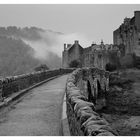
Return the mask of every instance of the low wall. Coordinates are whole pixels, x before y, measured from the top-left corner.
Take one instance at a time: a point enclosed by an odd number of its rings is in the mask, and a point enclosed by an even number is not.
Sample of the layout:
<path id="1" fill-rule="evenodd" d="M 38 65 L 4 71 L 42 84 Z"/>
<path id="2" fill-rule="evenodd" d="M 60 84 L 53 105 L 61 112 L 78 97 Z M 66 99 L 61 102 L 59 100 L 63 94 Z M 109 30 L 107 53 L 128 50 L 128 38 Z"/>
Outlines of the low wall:
<path id="1" fill-rule="evenodd" d="M 66 97 L 67 111 L 67 115 L 69 126 L 70 131 L 71 135 L 76 136 L 110 136 L 117 135 L 117 134 L 110 126 L 108 122 L 97 113 L 95 111 L 95 105 L 94 103 L 89 101 L 90 96 L 87 96 L 88 93 L 85 93 L 85 91 L 83 95 L 83 90 L 80 89 L 79 85 L 81 77 L 84 79 L 85 78 L 84 75 L 85 71 L 90 74 L 89 69 L 78 69 L 74 71 L 73 72 L 68 78 L 66 86 Z M 95 71 L 94 68 L 93 71 Z M 83 87 L 84 89 L 84 86 Z"/>
<path id="2" fill-rule="evenodd" d="M 10 96 L 12 93 L 17 92 L 19 91 L 27 88 L 34 85 L 35 84 L 48 79 L 49 78 L 60 75 L 72 72 L 75 69 L 57 69 L 55 70 L 51 70 L 35 72 L 27 74 L 19 75 L 17 76 L 7 77 L 3 79 L 0 79 L 0 92 L 1 98 Z"/>

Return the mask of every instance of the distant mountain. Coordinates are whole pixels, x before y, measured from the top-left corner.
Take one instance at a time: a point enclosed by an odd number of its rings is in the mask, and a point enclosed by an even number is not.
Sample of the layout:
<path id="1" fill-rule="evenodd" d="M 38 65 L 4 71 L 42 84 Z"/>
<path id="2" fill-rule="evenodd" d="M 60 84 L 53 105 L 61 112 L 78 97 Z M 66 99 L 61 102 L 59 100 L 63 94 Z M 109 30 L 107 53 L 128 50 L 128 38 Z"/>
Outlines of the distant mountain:
<path id="1" fill-rule="evenodd" d="M 54 35 L 55 36 L 62 34 L 63 33 L 55 32 L 54 32 L 50 30 L 44 30 L 40 28 L 34 27 L 27 28 L 29 27 L 21 28 L 19 28 L 15 26 L 11 26 L 7 27 L 0 27 L 0 76 L 7 76 L 21 74 L 33 71 L 35 67 L 37 67 L 41 65 L 42 64 L 46 64 L 50 69 L 52 68 L 56 68 L 60 67 L 61 63 L 61 58 L 54 52 L 50 51 L 49 46 L 48 44 L 54 43 L 52 42 L 54 41 L 49 38 L 50 35 L 52 39 Z M 39 49 L 43 49 L 41 47 L 43 40 L 45 44 L 46 42 L 46 47 L 44 51 L 47 51 L 46 54 L 48 56 L 43 59 L 38 58 L 40 57 L 35 57 L 35 54 L 39 53 L 38 52 L 38 51 L 33 45 L 31 45 L 37 43 L 39 44 L 40 43 Z M 45 42 L 44 39 L 43 34 L 45 34 Z M 30 44 L 31 41 L 32 43 L 32 44 Z"/>

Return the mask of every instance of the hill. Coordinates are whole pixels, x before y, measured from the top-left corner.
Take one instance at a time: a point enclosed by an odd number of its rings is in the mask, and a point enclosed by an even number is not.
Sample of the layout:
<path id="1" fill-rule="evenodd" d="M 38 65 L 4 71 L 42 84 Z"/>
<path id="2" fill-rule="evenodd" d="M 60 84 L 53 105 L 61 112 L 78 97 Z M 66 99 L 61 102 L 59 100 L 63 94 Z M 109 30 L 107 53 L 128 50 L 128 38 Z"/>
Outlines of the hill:
<path id="1" fill-rule="evenodd" d="M 53 52 L 49 51 L 47 53 L 47 57 L 43 58 L 45 59 L 40 59 L 39 57 L 35 57 L 35 54 L 39 52 L 33 47 L 35 46 L 31 46 L 30 42 L 36 43 L 37 42 L 39 43 L 43 38 L 41 35 L 41 33 L 45 33 L 46 32 L 45 30 L 39 28 L 33 27 L 27 28 L 29 27 L 22 28 L 18 28 L 15 26 L 11 26 L 6 28 L 4 27 L 0 27 L 0 75 L 1 77 L 5 76 L 16 75 L 25 73 L 33 71 L 35 67 L 37 67 L 43 64 L 46 64 L 50 69 L 52 68 L 56 68 L 60 67 L 61 63 L 61 59 L 58 55 Z M 54 32 L 53 33 L 54 35 L 60 34 L 62 33 Z M 52 31 L 46 31 L 49 32 L 52 33 Z M 49 48 L 46 48 L 46 50 L 49 50 Z"/>

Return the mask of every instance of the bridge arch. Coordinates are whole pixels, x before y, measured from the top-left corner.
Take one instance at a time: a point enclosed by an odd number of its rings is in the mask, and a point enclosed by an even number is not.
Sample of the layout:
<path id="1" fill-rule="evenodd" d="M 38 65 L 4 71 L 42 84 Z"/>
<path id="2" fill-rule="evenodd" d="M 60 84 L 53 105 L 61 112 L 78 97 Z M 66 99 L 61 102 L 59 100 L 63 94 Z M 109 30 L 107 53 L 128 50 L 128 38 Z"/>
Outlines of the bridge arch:
<path id="1" fill-rule="evenodd" d="M 93 94 L 95 94 L 95 92 L 94 91 L 92 91 L 92 85 L 91 85 L 89 80 L 87 80 L 87 92 L 88 92 L 88 100 L 89 102 L 93 102 L 94 104 L 96 104 L 96 99 Z M 94 92 L 94 93 L 93 93 Z"/>
<path id="2" fill-rule="evenodd" d="M 114 135 L 108 131 L 113 129 L 106 127 L 102 128 L 102 133 L 101 131 L 96 129 L 97 127 L 100 128 L 100 124 L 95 122 L 95 121 L 99 122 L 100 121 L 106 125 L 104 121 L 96 111 L 104 104 L 105 98 L 101 98 L 105 96 L 103 94 L 108 90 L 109 78 L 109 72 L 95 68 L 81 68 L 76 70 L 69 76 L 69 77 L 67 81 L 66 88 L 66 95 L 67 113 L 69 126 L 71 134 L 76 136 L 77 135 L 87 135 L 91 136 L 94 135 L 94 136 L 99 134 L 105 135 L 104 132 L 108 132 L 108 135 Z M 85 87 L 84 91 L 81 90 Z M 83 79 L 83 83 L 82 85 L 82 81 Z M 97 120 L 94 118 L 98 118 Z M 80 87 L 81 84 L 82 87 Z M 82 79 L 81 77 L 82 74 Z M 92 122 L 94 121 L 95 123 Z"/>
<path id="3" fill-rule="evenodd" d="M 103 91 L 101 87 L 101 85 L 98 79 L 97 82 L 97 97 L 95 98 L 101 98 L 102 96 L 102 91 Z"/>
<path id="4" fill-rule="evenodd" d="M 86 98 L 87 96 L 88 101 L 89 101 L 95 104 L 96 106 L 97 102 L 97 99 L 100 99 L 105 98 L 106 91 L 108 90 L 108 72 L 104 71 L 105 70 L 101 70 L 97 68 L 92 67 L 94 68 L 82 68 L 76 71 L 80 71 L 79 70 L 81 71 L 80 75 L 82 75 L 82 80 L 86 81 L 87 93 Z M 83 87 L 81 88 L 80 89 L 80 90 L 84 88 Z M 79 77 L 81 76 L 77 76 L 75 77 Z M 80 74 L 75 74 L 78 75 Z"/>

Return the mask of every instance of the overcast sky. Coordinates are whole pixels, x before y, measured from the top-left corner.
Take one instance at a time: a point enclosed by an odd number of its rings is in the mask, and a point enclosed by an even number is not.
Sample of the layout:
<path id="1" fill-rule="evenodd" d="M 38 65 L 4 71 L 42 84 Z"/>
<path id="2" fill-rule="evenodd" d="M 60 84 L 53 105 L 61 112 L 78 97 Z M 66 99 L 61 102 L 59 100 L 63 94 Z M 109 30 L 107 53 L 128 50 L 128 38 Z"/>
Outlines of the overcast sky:
<path id="1" fill-rule="evenodd" d="M 20 27 L 31 26 L 36 26 L 41 28 L 48 29 L 65 33 L 79 33 L 84 35 L 96 42 L 99 43 L 101 39 L 103 39 L 105 43 L 112 43 L 113 39 L 113 30 L 114 30 L 119 27 L 125 17 L 133 17 L 135 9 L 136 10 L 140 10 L 140 6 L 139 4 L 131 5 L 97 5 L 93 4 L 87 5 L 62 5 L 58 4 L 54 5 L 45 4 L 43 5 L 0 5 L 0 26 L 16 26 Z"/>

